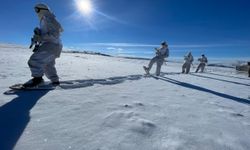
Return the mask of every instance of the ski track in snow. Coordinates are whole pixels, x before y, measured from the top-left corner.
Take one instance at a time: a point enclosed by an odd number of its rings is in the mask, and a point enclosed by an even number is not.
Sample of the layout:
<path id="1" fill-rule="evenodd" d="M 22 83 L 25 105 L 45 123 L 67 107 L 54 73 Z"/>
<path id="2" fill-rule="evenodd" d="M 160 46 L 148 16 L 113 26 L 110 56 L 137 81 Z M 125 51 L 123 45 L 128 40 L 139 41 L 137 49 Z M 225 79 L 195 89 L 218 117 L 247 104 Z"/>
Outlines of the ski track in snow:
<path id="1" fill-rule="evenodd" d="M 182 64 L 176 63 L 168 63 L 162 67 L 162 73 L 160 77 L 151 76 L 145 77 L 142 66 L 148 64 L 148 60 L 139 60 L 81 54 L 62 53 L 61 58 L 57 60 L 57 69 L 62 82 L 61 87 L 51 91 L 30 91 L 18 92 L 7 95 L 2 94 L 0 98 L 0 150 L 10 149 L 23 150 L 63 149 L 86 150 L 158 150 L 191 149 L 198 150 L 202 149 L 239 150 L 245 150 L 250 149 L 250 79 L 244 74 L 239 74 L 231 68 L 213 67 L 207 67 L 206 73 L 180 74 Z M 27 61 L 31 53 L 28 49 L 17 46 L 0 44 L 0 92 L 5 93 L 10 85 L 27 81 L 30 77 Z M 191 72 L 196 69 L 192 67 Z"/>

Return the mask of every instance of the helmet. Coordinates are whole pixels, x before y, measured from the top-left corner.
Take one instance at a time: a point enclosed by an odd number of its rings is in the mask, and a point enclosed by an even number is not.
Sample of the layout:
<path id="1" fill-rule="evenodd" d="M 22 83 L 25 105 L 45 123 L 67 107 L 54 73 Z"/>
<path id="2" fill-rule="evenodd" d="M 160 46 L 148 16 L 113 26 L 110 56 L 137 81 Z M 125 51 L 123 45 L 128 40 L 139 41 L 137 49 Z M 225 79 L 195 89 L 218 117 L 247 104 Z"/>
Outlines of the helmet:
<path id="1" fill-rule="evenodd" d="M 160 44 L 163 45 L 167 45 L 166 41 L 164 41 Z"/>
<path id="2" fill-rule="evenodd" d="M 38 4 L 36 4 L 34 8 L 37 13 L 38 13 L 42 10 L 46 10 L 50 11 L 50 9 L 46 4 L 40 3 Z"/>

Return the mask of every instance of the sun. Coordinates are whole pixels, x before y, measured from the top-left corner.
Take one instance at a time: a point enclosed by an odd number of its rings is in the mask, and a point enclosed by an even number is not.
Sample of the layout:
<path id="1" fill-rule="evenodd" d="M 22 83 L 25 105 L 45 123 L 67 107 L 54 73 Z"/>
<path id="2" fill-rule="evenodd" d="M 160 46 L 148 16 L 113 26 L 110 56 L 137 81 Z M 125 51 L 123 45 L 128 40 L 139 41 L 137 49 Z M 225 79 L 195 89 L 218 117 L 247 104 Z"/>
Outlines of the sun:
<path id="1" fill-rule="evenodd" d="M 78 10 L 81 14 L 86 16 L 90 15 L 93 10 L 93 8 L 91 0 L 75 0 L 76 6 Z"/>

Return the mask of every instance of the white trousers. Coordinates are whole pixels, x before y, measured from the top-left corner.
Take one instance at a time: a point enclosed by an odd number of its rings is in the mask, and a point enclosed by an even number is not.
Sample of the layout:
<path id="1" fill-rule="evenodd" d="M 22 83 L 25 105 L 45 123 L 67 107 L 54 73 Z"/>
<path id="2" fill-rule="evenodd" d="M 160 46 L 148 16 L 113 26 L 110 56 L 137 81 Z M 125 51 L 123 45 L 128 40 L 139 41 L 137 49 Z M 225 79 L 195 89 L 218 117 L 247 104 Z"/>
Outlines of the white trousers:
<path id="1" fill-rule="evenodd" d="M 38 49 L 38 50 L 33 53 L 30 58 L 28 62 L 29 68 L 30 68 L 32 77 L 41 77 L 45 74 L 47 78 L 51 80 L 53 82 L 59 81 L 59 76 L 58 78 L 57 72 L 55 66 L 55 59 L 60 56 L 61 50 L 62 50 L 62 46 L 58 44 L 48 43 L 43 43 Z"/>

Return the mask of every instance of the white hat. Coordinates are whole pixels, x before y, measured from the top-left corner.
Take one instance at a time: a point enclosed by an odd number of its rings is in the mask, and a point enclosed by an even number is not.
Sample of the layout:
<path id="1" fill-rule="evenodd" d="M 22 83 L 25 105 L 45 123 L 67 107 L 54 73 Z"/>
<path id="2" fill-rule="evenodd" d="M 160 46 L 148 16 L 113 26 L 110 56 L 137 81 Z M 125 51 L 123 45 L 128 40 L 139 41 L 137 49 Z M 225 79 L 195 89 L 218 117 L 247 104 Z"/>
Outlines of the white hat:
<path id="1" fill-rule="evenodd" d="M 167 42 L 165 41 L 163 41 L 162 40 L 161 45 L 167 45 Z"/>
<path id="2" fill-rule="evenodd" d="M 36 4 L 34 8 L 37 13 L 38 13 L 42 10 L 46 10 L 50 12 L 50 8 L 45 4 L 43 3 L 39 3 L 37 4 Z"/>

